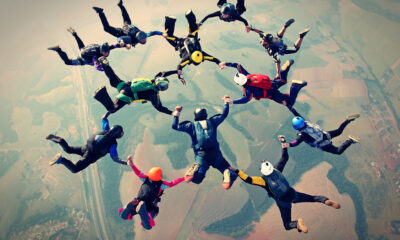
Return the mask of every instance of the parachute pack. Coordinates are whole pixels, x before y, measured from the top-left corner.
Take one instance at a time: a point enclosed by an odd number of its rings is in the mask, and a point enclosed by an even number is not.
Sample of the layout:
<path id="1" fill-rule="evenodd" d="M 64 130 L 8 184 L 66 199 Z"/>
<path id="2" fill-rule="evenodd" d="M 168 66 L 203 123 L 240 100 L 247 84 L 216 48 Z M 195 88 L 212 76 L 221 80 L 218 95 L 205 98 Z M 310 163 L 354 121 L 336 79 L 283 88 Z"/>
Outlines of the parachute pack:
<path id="1" fill-rule="evenodd" d="M 204 121 L 195 121 L 194 124 L 195 129 L 196 133 L 197 144 L 195 145 L 195 149 L 209 149 L 214 147 L 218 145 L 216 137 L 216 132 L 214 127 L 209 120 L 205 120 L 206 124 L 207 124 L 205 129 L 200 123 Z"/>

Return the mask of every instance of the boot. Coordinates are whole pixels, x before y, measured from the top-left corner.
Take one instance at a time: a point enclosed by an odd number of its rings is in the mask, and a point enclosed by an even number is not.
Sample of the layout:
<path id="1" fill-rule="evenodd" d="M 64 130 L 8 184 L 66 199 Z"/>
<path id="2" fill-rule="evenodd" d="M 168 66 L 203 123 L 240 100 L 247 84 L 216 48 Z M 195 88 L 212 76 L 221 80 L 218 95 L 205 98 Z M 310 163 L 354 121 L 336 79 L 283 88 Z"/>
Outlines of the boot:
<path id="1" fill-rule="evenodd" d="M 95 91 L 94 98 L 102 104 L 108 111 L 113 112 L 114 110 L 114 104 L 109 95 L 105 86 L 102 86 Z"/>
<path id="2" fill-rule="evenodd" d="M 49 164 L 48 162 L 49 166 L 51 166 L 55 164 L 59 164 L 61 162 L 62 158 L 62 157 L 61 153 L 59 153 L 54 156 L 54 157 L 50 162 L 49 160 Z"/>
<path id="3" fill-rule="evenodd" d="M 307 82 L 306 81 L 298 80 L 293 80 L 291 81 L 292 85 L 294 84 L 298 84 L 302 86 L 302 87 L 307 86 Z"/>
<path id="4" fill-rule="evenodd" d="M 354 145 L 354 143 L 359 143 L 360 139 L 354 136 L 350 135 L 347 137 L 349 137 L 349 141 L 350 139 Z"/>
<path id="5" fill-rule="evenodd" d="M 353 113 L 355 114 L 348 115 L 346 118 L 347 120 L 352 121 L 360 117 L 360 114 L 358 113 Z"/>
<path id="6" fill-rule="evenodd" d="M 119 0 L 117 5 L 120 7 L 123 5 L 123 1 L 121 0 Z"/>
<path id="7" fill-rule="evenodd" d="M 98 14 L 103 12 L 103 9 L 98 7 L 91 7 L 97 12 L 95 13 L 99 13 Z"/>
<path id="8" fill-rule="evenodd" d="M 299 37 L 302 38 L 311 30 L 307 28 L 307 29 L 302 30 L 304 31 L 299 32 Z"/>
<path id="9" fill-rule="evenodd" d="M 68 27 L 67 30 L 69 32 L 73 35 L 76 34 L 75 30 L 73 29 L 71 28 L 73 27 Z"/>
<path id="10" fill-rule="evenodd" d="M 187 179 L 188 182 L 190 180 L 193 179 L 194 174 L 198 171 L 199 167 L 199 164 L 197 163 L 195 163 L 186 171 L 185 176 L 185 180 Z"/>
<path id="11" fill-rule="evenodd" d="M 52 47 L 47 48 L 48 50 L 57 51 L 57 52 L 62 50 L 61 49 L 59 46 L 60 45 L 57 45 Z"/>
<path id="12" fill-rule="evenodd" d="M 56 143 L 60 143 L 62 138 L 53 134 L 48 134 L 46 137 L 46 139 L 52 141 Z"/>
<path id="13" fill-rule="evenodd" d="M 225 169 L 223 173 L 223 181 L 222 185 L 224 189 L 229 189 L 231 186 L 231 174 L 229 170 L 230 169 Z"/>
<path id="14" fill-rule="evenodd" d="M 330 206 L 336 209 L 339 209 L 340 208 L 340 204 L 334 201 L 330 200 L 326 200 L 324 203 L 325 205 Z"/>
<path id="15" fill-rule="evenodd" d="M 290 19 L 285 23 L 284 27 L 286 28 L 290 26 L 291 24 L 295 22 L 295 20 L 294 19 Z"/>
<path id="16" fill-rule="evenodd" d="M 282 67 L 281 66 L 281 71 L 286 71 L 290 66 L 294 64 L 294 60 L 292 59 L 289 60 L 288 59 Z"/>
<path id="17" fill-rule="evenodd" d="M 308 228 L 305 224 L 303 219 L 299 218 L 301 219 L 298 219 L 297 226 L 298 233 L 299 232 L 307 233 L 308 232 Z"/>

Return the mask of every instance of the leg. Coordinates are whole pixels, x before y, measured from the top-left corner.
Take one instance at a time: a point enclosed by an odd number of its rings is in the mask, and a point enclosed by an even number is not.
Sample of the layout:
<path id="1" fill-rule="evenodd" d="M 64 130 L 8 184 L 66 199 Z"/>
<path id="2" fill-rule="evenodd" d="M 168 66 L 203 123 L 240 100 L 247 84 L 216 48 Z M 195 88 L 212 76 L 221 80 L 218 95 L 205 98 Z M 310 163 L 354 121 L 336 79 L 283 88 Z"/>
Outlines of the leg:
<path id="1" fill-rule="evenodd" d="M 280 77 L 284 83 L 285 85 L 287 81 L 287 76 L 291 66 L 294 64 L 294 60 L 290 59 L 291 60 L 286 61 L 284 65 L 282 67 L 280 71 Z M 278 89 L 280 87 L 279 85 Z"/>
<path id="2" fill-rule="evenodd" d="M 297 221 L 291 221 L 291 208 L 280 206 L 278 205 L 283 223 L 284 226 L 286 230 L 289 230 L 297 228 Z"/>
<path id="3" fill-rule="evenodd" d="M 88 152 L 87 152 L 82 156 L 84 157 L 75 164 L 70 161 L 70 160 L 63 158 L 62 159 L 60 163 L 61 164 L 62 164 L 67 168 L 73 173 L 76 173 L 81 171 L 86 168 L 91 164 L 95 162 L 98 159 L 95 159 L 88 154 Z"/>
<path id="4" fill-rule="evenodd" d="M 201 152 L 197 152 L 195 156 L 195 161 L 198 165 L 197 171 L 195 168 L 194 170 L 192 182 L 196 184 L 200 184 L 203 180 L 205 177 L 210 165 L 204 158 L 205 153 L 203 152 L 205 151 L 199 151 Z"/>
<path id="5" fill-rule="evenodd" d="M 208 162 L 210 162 L 212 167 L 213 167 L 220 171 L 223 175 L 223 180 L 222 185 L 224 189 L 229 189 L 235 181 L 237 178 L 237 174 L 231 170 L 229 169 L 230 165 L 224 157 L 220 151 L 217 151 L 212 153 L 213 156 L 208 156 Z"/>
<path id="6" fill-rule="evenodd" d="M 239 16 L 243 14 L 246 10 L 245 6 L 244 5 L 245 0 L 237 0 L 236 9 L 238 13 Z"/>
<path id="7" fill-rule="evenodd" d="M 331 138 L 334 138 L 342 134 L 342 133 L 346 127 L 351 121 L 346 119 L 344 122 L 342 122 L 338 129 L 330 131 L 328 131 L 329 134 Z"/>
<path id="8" fill-rule="evenodd" d="M 220 7 L 228 1 L 226 0 L 218 0 L 217 5 L 219 7 Z"/>
<path id="9" fill-rule="evenodd" d="M 292 80 L 292 84 L 290 88 L 289 101 L 287 106 L 290 110 L 295 103 L 298 95 L 298 94 L 301 89 L 307 85 L 307 82 L 303 81 L 298 81 L 294 80 L 293 82 Z"/>
<path id="10" fill-rule="evenodd" d="M 61 138 L 59 142 L 59 144 L 63 149 L 66 153 L 72 154 L 76 154 L 82 156 L 83 156 L 86 151 L 86 146 L 69 146 L 65 139 Z"/>
<path id="11" fill-rule="evenodd" d="M 146 207 L 146 204 L 142 204 L 138 212 L 139 215 L 141 219 L 142 227 L 147 230 L 150 230 L 152 227 L 150 223 L 150 217 Z"/>
<path id="12" fill-rule="evenodd" d="M 307 29 L 303 30 L 303 31 L 299 33 L 299 38 L 294 45 L 294 46 L 296 50 L 300 49 L 302 41 L 305 35 L 308 33 L 309 29 Z"/>
<path id="13" fill-rule="evenodd" d="M 103 11 L 99 11 L 98 13 L 102 23 L 104 31 L 116 37 L 119 37 L 124 35 L 122 29 L 113 27 L 109 25 L 108 21 Z"/>
<path id="14" fill-rule="evenodd" d="M 298 48 L 289 47 L 285 49 L 284 54 L 291 54 L 295 53 L 300 49 Z"/>
<path id="15" fill-rule="evenodd" d="M 111 86 L 115 88 L 117 88 L 119 84 L 123 82 L 115 73 L 111 67 L 107 64 L 102 64 L 102 67 L 105 73 L 109 80 Z"/>
<path id="16" fill-rule="evenodd" d="M 132 218 L 137 212 L 136 213 L 136 209 L 137 205 L 141 202 L 136 198 L 130 202 L 123 208 L 121 209 L 120 214 L 121 218 L 126 219 Z"/>
<path id="17" fill-rule="evenodd" d="M 294 22 L 296 21 L 293 19 L 289 19 L 285 24 L 282 29 L 278 32 L 277 36 L 280 38 L 283 38 L 285 32 L 287 28 L 288 27 Z"/>
<path id="18" fill-rule="evenodd" d="M 328 200 L 328 198 L 324 196 L 314 196 L 299 192 L 296 191 L 295 194 L 295 196 L 293 200 L 293 203 L 308 202 L 316 202 L 325 203 L 326 200 Z"/>
<path id="19" fill-rule="evenodd" d="M 120 0 L 118 4 L 119 8 L 120 7 L 123 18 L 124 24 L 132 25 L 131 24 L 131 20 L 128 13 L 126 9 L 123 5 L 123 4 L 122 0 Z"/>
<path id="20" fill-rule="evenodd" d="M 339 155 L 343 153 L 353 142 L 351 139 L 347 139 L 340 147 L 335 147 L 332 143 L 328 145 L 326 145 L 320 148 L 323 150 L 330 153 Z"/>
<path id="21" fill-rule="evenodd" d="M 189 34 L 195 34 L 199 28 L 196 22 L 196 18 L 192 10 L 191 9 L 187 11 L 186 14 L 185 13 L 189 26 Z"/>
<path id="22" fill-rule="evenodd" d="M 62 49 L 57 46 L 58 47 L 52 47 L 47 49 L 51 50 L 56 51 L 60 57 L 64 62 L 67 65 L 76 65 L 78 64 L 73 64 L 73 61 L 70 59 L 69 59 L 67 54 L 63 51 L 62 50 Z"/>
<path id="23" fill-rule="evenodd" d="M 76 41 L 78 45 L 79 49 L 81 49 L 85 47 L 84 43 L 83 42 L 74 30 L 72 34 Z"/>

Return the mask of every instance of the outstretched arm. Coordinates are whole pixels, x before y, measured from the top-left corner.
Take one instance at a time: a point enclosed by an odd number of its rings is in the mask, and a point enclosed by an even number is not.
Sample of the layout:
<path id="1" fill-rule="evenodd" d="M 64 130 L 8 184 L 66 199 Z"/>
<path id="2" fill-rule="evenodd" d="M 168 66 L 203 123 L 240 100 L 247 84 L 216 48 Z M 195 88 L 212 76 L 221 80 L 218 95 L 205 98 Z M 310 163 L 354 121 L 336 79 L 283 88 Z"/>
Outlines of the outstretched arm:
<path id="1" fill-rule="evenodd" d="M 210 55 L 203 51 L 202 53 L 203 53 L 204 60 L 211 61 L 217 64 L 220 64 L 221 62 L 220 60 Z"/>
<path id="2" fill-rule="evenodd" d="M 168 188 L 170 188 L 175 186 L 184 181 L 186 179 L 183 177 L 176 179 L 169 182 L 165 181 L 162 181 L 162 184 L 161 189 L 164 190 Z"/>
<path id="3" fill-rule="evenodd" d="M 245 173 L 239 170 L 232 167 L 229 167 L 236 173 L 237 173 L 240 178 L 247 183 L 253 185 L 262 186 L 260 187 L 265 187 L 266 185 L 266 184 L 265 180 L 261 177 L 249 176 Z"/>
<path id="4" fill-rule="evenodd" d="M 151 37 L 156 35 L 160 35 L 164 34 L 160 31 L 151 31 L 147 33 L 147 37 Z"/>
<path id="5" fill-rule="evenodd" d="M 218 17 L 220 15 L 220 11 L 216 11 L 216 12 L 210 14 L 206 16 L 200 21 L 199 25 L 201 25 L 209 18 Z"/>
<path id="6" fill-rule="evenodd" d="M 304 137 L 302 133 L 299 133 L 297 136 L 296 140 L 289 143 L 290 147 L 295 147 L 297 146 L 304 141 Z"/>
<path id="7" fill-rule="evenodd" d="M 282 154 L 280 160 L 275 164 L 274 168 L 275 168 L 281 172 L 283 171 L 286 164 L 289 158 L 287 147 L 289 147 L 286 144 L 288 143 L 283 143 L 282 144 Z M 285 148 L 284 145 L 284 144 L 285 144 Z"/>
<path id="8" fill-rule="evenodd" d="M 229 67 L 231 67 L 236 68 L 239 73 L 246 75 L 246 76 L 250 74 L 241 64 L 235 63 L 226 62 L 226 66 Z"/>
<path id="9" fill-rule="evenodd" d="M 178 74 L 178 71 L 176 70 L 171 70 L 173 71 L 168 71 L 160 72 L 154 77 L 167 77 L 174 74 Z"/>
<path id="10" fill-rule="evenodd" d="M 179 118 L 178 116 L 174 116 L 173 122 L 172 125 L 172 129 L 179 131 L 185 132 L 189 133 L 189 134 L 193 132 L 193 123 L 189 121 L 185 121 L 181 123 L 179 123 Z"/>
<path id="11" fill-rule="evenodd" d="M 223 122 L 228 115 L 229 113 L 229 104 L 227 103 L 225 103 L 224 108 L 222 114 L 219 114 L 211 118 L 210 117 L 210 121 L 215 125 L 213 126 L 217 126 Z"/>
<path id="12" fill-rule="evenodd" d="M 114 144 L 109 148 L 109 152 L 110 156 L 114 162 L 125 165 L 127 165 L 127 162 L 125 161 L 123 161 L 119 158 L 117 150 L 117 144 Z"/>
<path id="13" fill-rule="evenodd" d="M 160 99 L 159 94 L 155 93 L 151 96 L 150 100 L 153 106 L 160 112 L 170 115 L 172 114 L 172 111 L 168 109 L 169 108 L 163 106 Z"/>
<path id="14" fill-rule="evenodd" d="M 132 159 L 132 155 L 129 155 L 128 158 L 127 165 L 131 166 L 132 169 L 137 176 L 143 181 L 148 177 L 148 176 L 142 173 L 133 163 Z"/>
<path id="15" fill-rule="evenodd" d="M 240 16 L 236 19 L 239 21 L 243 22 L 246 27 L 249 25 L 247 21 L 247 20 Z"/>

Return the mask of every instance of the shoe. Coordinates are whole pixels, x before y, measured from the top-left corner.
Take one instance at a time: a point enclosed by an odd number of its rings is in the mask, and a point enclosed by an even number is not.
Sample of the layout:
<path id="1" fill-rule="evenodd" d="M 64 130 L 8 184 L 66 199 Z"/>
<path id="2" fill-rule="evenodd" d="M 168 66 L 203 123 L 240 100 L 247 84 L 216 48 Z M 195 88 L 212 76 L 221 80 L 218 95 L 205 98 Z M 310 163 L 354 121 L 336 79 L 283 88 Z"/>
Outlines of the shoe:
<path id="1" fill-rule="evenodd" d="M 51 166 L 55 164 L 59 164 L 61 162 L 62 158 L 62 157 L 61 153 L 57 153 L 59 154 L 56 154 L 54 158 L 50 161 L 49 160 L 49 164 L 48 162 L 49 166 Z"/>
<path id="2" fill-rule="evenodd" d="M 285 23 L 284 27 L 286 28 L 290 26 L 291 24 L 295 22 L 295 20 L 294 19 L 290 19 Z"/>
<path id="3" fill-rule="evenodd" d="M 358 113 L 353 113 L 355 114 L 348 115 L 346 118 L 347 120 L 352 121 L 360 117 L 360 114 Z"/>
<path id="4" fill-rule="evenodd" d="M 354 136 L 350 135 L 348 136 L 349 138 L 350 141 L 351 139 L 352 143 L 359 143 L 360 141 L 360 139 Z"/>
<path id="5" fill-rule="evenodd" d="M 46 139 L 52 141 L 56 143 L 60 143 L 62 138 L 57 136 L 53 134 L 48 134 L 46 137 Z"/>
<path id="6" fill-rule="evenodd" d="M 308 233 L 306 232 L 308 232 L 308 228 L 305 224 L 303 219 L 299 218 L 301 219 L 298 219 L 297 226 L 298 232 Z"/>
<path id="7" fill-rule="evenodd" d="M 326 200 L 324 203 L 325 205 L 330 206 L 336 209 L 339 209 L 340 208 L 340 204 L 334 201 L 330 200 Z"/>
<path id="8" fill-rule="evenodd" d="M 92 7 L 96 12 L 97 13 L 102 13 L 103 11 L 103 9 L 98 7 Z"/>
<path id="9" fill-rule="evenodd" d="M 307 82 L 306 81 L 298 80 L 292 80 L 291 83 L 294 84 L 298 84 L 302 86 L 302 87 L 307 86 Z"/>
<path id="10" fill-rule="evenodd" d="M 123 1 L 121 0 L 119 0 L 117 5 L 120 6 L 122 6 L 123 5 Z"/>
<path id="11" fill-rule="evenodd" d="M 290 66 L 294 64 L 294 60 L 292 59 L 289 60 L 288 59 L 282 67 L 281 66 L 281 71 L 286 71 Z"/>
<path id="12" fill-rule="evenodd" d="M 104 56 L 102 56 L 97 59 L 102 65 L 108 65 L 109 63 L 106 57 Z"/>
<path id="13" fill-rule="evenodd" d="M 200 164 L 196 163 L 194 164 L 186 171 L 185 175 L 185 179 L 187 179 L 192 178 L 189 180 L 193 179 L 194 174 L 198 171 L 199 167 L 199 165 Z"/>
<path id="14" fill-rule="evenodd" d="M 231 186 L 231 174 L 229 170 L 230 169 L 225 169 L 223 173 L 223 181 L 222 185 L 224 189 L 229 189 Z"/>
<path id="15" fill-rule="evenodd" d="M 299 32 L 299 37 L 302 38 L 311 30 L 307 28 L 307 29 L 302 30 L 304 31 Z"/>
<path id="16" fill-rule="evenodd" d="M 76 34 L 75 30 L 73 29 L 71 28 L 73 27 L 69 27 L 68 26 L 67 31 L 74 35 L 75 34 Z"/>
<path id="17" fill-rule="evenodd" d="M 57 45 L 52 47 L 47 48 L 48 50 L 59 51 L 62 49 L 58 46 L 60 45 Z"/>

